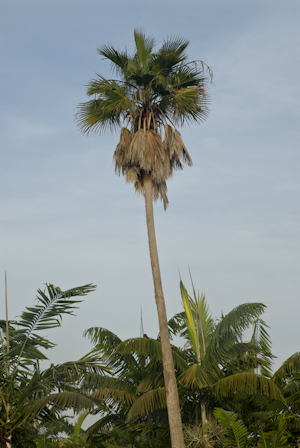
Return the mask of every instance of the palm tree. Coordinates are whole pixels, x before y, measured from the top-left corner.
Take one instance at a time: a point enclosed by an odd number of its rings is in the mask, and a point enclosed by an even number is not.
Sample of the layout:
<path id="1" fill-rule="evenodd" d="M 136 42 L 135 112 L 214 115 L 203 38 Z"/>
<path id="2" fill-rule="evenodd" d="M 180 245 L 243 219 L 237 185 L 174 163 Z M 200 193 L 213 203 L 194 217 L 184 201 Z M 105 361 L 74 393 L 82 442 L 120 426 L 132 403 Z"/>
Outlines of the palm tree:
<path id="1" fill-rule="evenodd" d="M 166 182 L 176 169 L 183 169 L 183 163 L 193 164 L 176 126 L 191 122 L 199 122 L 207 118 L 207 79 L 204 75 L 204 64 L 195 62 L 188 63 L 186 51 L 189 42 L 181 38 L 174 38 L 166 41 L 158 51 L 154 52 L 154 38 L 146 38 L 142 32 L 134 30 L 135 52 L 132 57 L 126 51 L 120 52 L 110 45 L 104 45 L 98 49 L 100 55 L 109 60 L 119 79 L 106 79 L 99 74 L 97 79 L 89 82 L 87 92 L 93 99 L 79 105 L 76 118 L 79 126 L 83 132 L 113 130 L 121 127 L 120 139 L 114 154 L 116 172 L 124 174 L 127 182 L 133 182 L 136 191 L 144 194 L 150 256 L 162 346 L 164 374 L 167 394 L 168 414 L 172 444 L 173 448 L 184 446 L 178 395 L 170 345 L 165 304 L 161 279 L 155 232 L 153 210 L 153 200 L 162 199 L 166 210 L 168 203 Z"/>
<path id="2" fill-rule="evenodd" d="M 6 448 L 11 448 L 12 444 L 17 444 L 18 439 L 22 441 L 20 446 L 30 446 L 27 437 L 32 439 L 36 431 L 39 422 L 51 414 L 55 416 L 57 412 L 72 407 L 76 412 L 84 408 L 92 408 L 97 401 L 82 393 L 78 384 L 86 372 L 104 373 L 109 370 L 99 362 L 99 357 L 95 354 L 89 354 L 74 362 L 68 362 L 58 365 L 53 365 L 41 371 L 39 362 L 48 359 L 42 350 L 53 348 L 55 344 L 40 335 L 40 331 L 60 326 L 61 317 L 65 314 L 71 314 L 76 306 L 80 301 L 78 297 L 84 296 L 95 289 L 95 285 L 87 285 L 71 289 L 64 292 L 52 285 L 46 285 L 46 291 L 38 290 L 37 304 L 26 309 L 17 321 L 0 320 L 0 335 L 1 339 L 0 352 L 0 436 Z"/>
<path id="3" fill-rule="evenodd" d="M 88 438 L 92 437 L 100 443 L 108 438 L 114 440 L 115 446 L 125 446 L 140 442 L 153 444 L 155 440 L 155 446 L 169 446 L 169 435 L 166 410 L 166 397 L 163 374 L 161 345 L 160 341 L 149 338 L 145 335 L 143 337 L 121 341 L 118 336 L 106 329 L 99 327 L 93 327 L 85 331 L 84 335 L 89 337 L 94 345 L 94 351 L 101 354 L 101 358 L 111 370 L 111 377 L 91 373 L 85 376 L 85 380 L 82 385 L 82 390 L 90 394 L 90 396 L 106 403 L 107 408 L 98 412 L 100 418 L 87 432 Z M 160 409 L 156 407 L 150 408 L 159 399 L 161 403 Z M 174 361 L 176 367 L 179 360 L 173 352 Z M 143 398 L 141 406 L 139 406 L 139 400 Z M 143 412 L 145 408 L 146 401 L 147 413 Z M 188 367 L 184 362 L 184 368 Z"/>
<path id="4" fill-rule="evenodd" d="M 207 432 L 207 421 L 208 403 L 210 398 L 210 407 L 214 405 L 214 400 L 212 396 L 212 392 L 221 398 L 229 394 L 235 386 L 234 392 L 245 390 L 245 383 L 252 394 L 256 392 L 258 384 L 264 388 L 265 392 L 276 396 L 280 395 L 279 389 L 270 379 L 254 374 L 257 369 L 262 369 L 264 373 L 268 373 L 273 357 L 270 347 L 270 342 L 265 323 L 259 317 L 264 311 L 265 306 L 261 303 L 248 303 L 242 304 L 235 308 L 217 322 L 212 319 L 204 294 L 197 295 L 193 283 L 193 299 L 188 293 L 181 281 L 180 286 L 184 312 L 176 314 L 169 322 L 171 331 L 182 336 L 186 339 L 185 349 L 188 356 L 187 360 L 190 365 L 181 375 L 178 379 L 179 384 L 190 389 L 196 393 L 196 403 L 200 403 L 200 412 L 204 439 Z M 243 332 L 252 325 L 254 326 L 254 332 L 250 342 L 242 342 Z"/>

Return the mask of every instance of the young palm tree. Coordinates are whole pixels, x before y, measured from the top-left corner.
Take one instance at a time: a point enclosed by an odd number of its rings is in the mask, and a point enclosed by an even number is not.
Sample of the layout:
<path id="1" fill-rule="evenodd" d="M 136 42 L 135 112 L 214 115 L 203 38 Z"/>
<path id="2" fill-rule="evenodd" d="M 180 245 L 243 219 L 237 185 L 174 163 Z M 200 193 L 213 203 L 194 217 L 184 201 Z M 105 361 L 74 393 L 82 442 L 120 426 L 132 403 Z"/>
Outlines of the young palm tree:
<path id="1" fill-rule="evenodd" d="M 84 286 L 73 288 L 64 292 L 52 285 L 46 285 L 46 291 L 38 290 L 37 303 L 33 306 L 26 308 L 17 321 L 9 321 L 7 315 L 5 320 L 0 320 L 0 439 L 6 448 L 19 445 L 18 440 L 26 441 L 28 437 L 33 437 L 38 422 L 46 419 L 50 414 L 54 415 L 59 411 L 72 407 L 76 412 L 84 408 L 92 408 L 95 404 L 95 400 L 82 393 L 78 384 L 87 372 L 103 373 L 110 371 L 100 363 L 97 354 L 89 354 L 76 361 L 51 366 L 44 370 L 40 369 L 39 362 L 48 358 L 42 351 L 56 346 L 45 337 L 40 336 L 40 331 L 58 327 L 64 314 L 72 314 L 83 296 L 95 290 L 95 286 L 90 284 Z"/>
<path id="2" fill-rule="evenodd" d="M 209 308 L 204 295 L 197 295 L 193 284 L 193 299 L 188 293 L 181 281 L 180 286 L 184 312 L 176 315 L 169 323 L 174 332 L 185 337 L 186 341 L 185 349 L 188 353 L 191 366 L 179 377 L 179 384 L 200 391 L 199 398 L 203 435 L 206 436 L 207 426 L 207 411 L 209 391 L 213 391 L 220 396 L 226 396 L 235 384 L 237 389 L 246 390 L 245 382 L 252 395 L 257 388 L 258 383 L 263 386 L 266 393 L 275 395 L 280 393 L 278 388 L 269 379 L 253 374 L 258 367 L 264 374 L 269 373 L 273 356 L 271 352 L 270 340 L 264 323 L 260 318 L 260 328 L 256 327 L 260 315 L 264 312 L 265 305 L 261 303 L 247 303 L 239 305 L 216 322 L 212 319 Z M 253 325 L 255 326 L 254 335 L 249 343 L 243 341 L 243 332 Z"/>
<path id="3" fill-rule="evenodd" d="M 154 52 L 154 39 L 145 37 L 143 33 L 135 30 L 134 35 L 136 48 L 132 57 L 125 51 L 121 52 L 109 45 L 104 45 L 98 49 L 100 55 L 109 60 L 119 79 L 106 79 L 100 75 L 88 84 L 87 94 L 93 98 L 89 101 L 79 105 L 76 118 L 79 126 L 83 132 L 113 130 L 121 128 L 120 139 L 114 154 L 116 172 L 124 174 L 127 182 L 134 183 L 136 191 L 142 193 L 145 198 L 146 215 L 150 255 L 162 347 L 165 383 L 167 392 L 168 414 L 172 444 L 172 448 L 184 446 L 177 388 L 172 358 L 156 242 L 153 212 L 153 200 L 162 199 L 166 210 L 168 203 L 166 182 L 172 175 L 174 170 L 183 168 L 183 163 L 192 164 L 191 159 L 178 131 L 175 126 L 191 122 L 199 122 L 207 118 L 207 79 L 204 75 L 204 63 L 188 62 L 186 52 L 188 41 L 181 38 L 173 38 L 165 42 L 158 51 Z"/>
<path id="4" fill-rule="evenodd" d="M 85 380 L 82 384 L 82 391 L 97 399 L 102 403 L 102 399 L 107 407 L 104 411 L 100 409 L 97 413 L 101 418 L 91 427 L 87 431 L 88 441 L 92 438 L 100 444 L 108 438 L 112 446 L 134 446 L 149 442 L 151 446 L 162 447 L 170 446 L 170 439 L 169 426 L 167 422 L 166 398 L 163 375 L 161 345 L 160 340 L 144 337 L 122 341 L 114 334 L 105 328 L 93 327 L 84 332 L 94 343 L 94 348 L 91 353 L 99 353 L 102 359 L 111 370 L 111 376 L 103 376 L 92 373 L 85 375 Z M 177 368 L 178 357 L 173 353 L 174 364 Z M 142 396 L 144 405 L 139 406 L 139 400 Z M 180 363 L 187 367 L 183 360 L 179 360 Z"/>

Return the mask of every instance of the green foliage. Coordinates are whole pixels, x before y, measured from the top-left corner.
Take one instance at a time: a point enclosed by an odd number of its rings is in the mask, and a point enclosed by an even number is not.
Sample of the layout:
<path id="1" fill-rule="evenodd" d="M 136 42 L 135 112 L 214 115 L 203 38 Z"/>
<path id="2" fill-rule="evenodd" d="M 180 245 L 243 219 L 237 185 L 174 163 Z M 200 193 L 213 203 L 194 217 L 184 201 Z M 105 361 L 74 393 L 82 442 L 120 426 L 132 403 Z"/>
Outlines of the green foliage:
<path id="1" fill-rule="evenodd" d="M 28 308 L 21 318 L 24 325 L 17 328 L 16 321 L 0 321 L 0 330 L 2 339 L 1 364 L 0 420 L 1 436 L 4 441 L 11 426 L 14 445 L 27 448 L 102 447 L 168 447 L 170 442 L 166 408 L 166 398 L 163 374 L 160 338 L 152 339 L 147 336 L 122 341 L 117 335 L 103 328 L 95 327 L 86 330 L 85 336 L 90 337 L 94 350 L 77 361 L 53 365 L 42 371 L 39 367 L 39 360 L 46 358 L 44 351 L 54 345 L 38 333 L 45 328 L 41 322 L 45 315 L 45 326 L 57 326 L 65 312 L 71 313 L 76 305 L 76 295 L 70 295 L 65 309 L 62 300 L 55 309 L 55 294 L 59 297 L 66 294 L 54 287 L 53 297 L 46 293 L 35 307 Z M 192 299 L 181 282 L 184 312 L 177 314 L 170 322 L 170 334 L 181 335 L 185 341 L 184 349 L 172 346 L 172 351 L 176 374 L 183 422 L 190 424 L 185 427 L 185 436 L 188 446 L 210 446 L 278 448 L 296 447 L 300 435 L 299 404 L 299 351 L 287 359 L 272 377 L 269 369 L 273 358 L 266 324 L 259 318 L 264 309 L 263 304 L 242 304 L 217 321 L 213 321 L 205 296 L 194 293 Z M 78 413 L 78 419 L 72 427 L 61 420 L 60 411 L 71 408 Z M 85 432 L 82 428 L 82 424 L 88 414 L 95 414 L 99 418 Z M 250 342 L 242 342 L 243 331 L 253 324 L 253 332 Z M 8 426 L 6 404 L 10 404 L 10 421 Z M 41 307 L 52 309 L 52 313 L 41 312 Z M 66 432 L 67 436 L 62 437 L 60 429 Z M 33 354 L 40 356 L 34 359 L 29 356 Z"/>
<path id="2" fill-rule="evenodd" d="M 109 365 L 112 369 L 113 377 L 100 377 L 96 375 L 90 375 L 83 384 L 84 389 L 90 392 L 91 396 L 105 401 L 107 408 L 100 415 L 99 419 L 87 432 L 90 438 L 103 442 L 103 446 L 110 446 L 108 441 L 113 441 L 114 446 L 125 446 L 130 441 L 137 446 L 161 446 L 165 446 L 161 443 L 167 438 L 169 442 L 169 435 L 165 426 L 166 416 L 166 399 L 162 367 L 162 358 L 160 341 L 145 337 L 122 341 L 114 334 L 102 328 L 91 328 L 84 334 L 93 340 L 94 349 L 108 356 Z M 186 368 L 186 364 L 176 351 L 173 355 L 177 369 Z"/>
<path id="3" fill-rule="evenodd" d="M 217 321 L 213 320 L 204 294 L 197 295 L 193 285 L 193 298 L 189 296 L 183 284 L 180 283 L 184 312 L 179 313 L 170 320 L 170 334 L 184 337 L 185 343 L 183 350 L 172 345 L 173 357 L 177 379 L 183 423 L 192 423 L 200 428 L 191 430 L 189 440 L 206 445 L 209 439 L 220 445 L 223 443 L 218 432 L 210 432 L 214 408 L 220 408 L 218 416 L 226 422 L 226 446 L 251 446 L 262 442 L 264 435 L 268 448 L 276 438 L 278 445 L 282 439 L 287 441 L 289 447 L 296 441 L 299 433 L 299 418 L 296 413 L 299 400 L 299 354 L 292 355 L 271 378 L 270 370 L 273 357 L 267 327 L 260 317 L 266 307 L 260 303 L 249 303 L 240 305 Z M 138 445 L 142 439 L 134 429 L 141 425 L 154 433 L 166 416 L 166 399 L 162 366 L 162 358 L 160 340 L 147 337 L 130 339 L 123 341 L 111 332 L 102 328 L 93 328 L 86 331 L 86 335 L 90 337 L 94 345 L 94 350 L 102 353 L 112 369 L 113 377 L 102 377 L 92 374 L 86 376 L 86 391 L 99 400 L 105 400 L 107 408 L 103 411 L 99 420 L 90 430 L 90 437 L 101 437 L 97 440 L 113 440 L 117 447 L 120 440 L 131 440 Z M 249 342 L 243 342 L 244 331 L 253 326 L 253 333 Z M 287 414 L 286 423 L 280 423 L 283 411 Z M 283 426 L 291 431 L 293 436 L 282 430 Z"/>
<path id="4" fill-rule="evenodd" d="M 47 359 L 43 351 L 54 347 L 53 343 L 39 334 L 40 331 L 58 327 L 64 314 L 71 314 L 81 300 L 77 298 L 84 296 L 96 288 L 92 285 L 87 285 L 62 292 L 59 288 L 52 285 L 46 285 L 46 291 L 38 290 L 37 304 L 31 307 L 27 307 L 18 320 L 0 322 L 1 345 L 0 350 L 0 435 L 5 440 L 12 440 L 16 447 L 23 440 L 27 440 L 27 447 L 36 432 L 38 422 L 48 418 L 50 413 L 54 415 L 59 411 L 72 407 L 76 411 L 94 406 L 95 401 L 81 392 L 78 386 L 85 372 L 101 373 L 109 370 L 99 362 L 99 357 L 91 354 L 85 356 L 77 361 L 64 363 L 59 365 L 52 365 L 44 371 L 40 369 L 39 361 Z"/>
<path id="5" fill-rule="evenodd" d="M 279 388 L 274 383 L 274 382 L 265 377 L 258 375 L 254 373 L 238 373 L 221 379 L 214 385 L 213 389 L 215 393 L 218 397 L 222 397 L 232 395 L 230 394 L 244 393 L 248 395 L 264 394 L 273 398 L 284 401 L 284 399 Z"/>
<path id="6" fill-rule="evenodd" d="M 248 445 L 248 441 L 249 433 L 246 427 L 242 421 L 238 419 L 238 415 L 232 412 L 219 408 L 215 408 L 214 415 L 225 429 L 224 433 L 225 437 L 225 446 L 232 448 L 244 448 Z"/>
<path id="7" fill-rule="evenodd" d="M 287 430 L 287 419 L 283 415 L 279 420 L 277 429 L 266 432 L 260 431 L 260 435 L 259 446 L 263 448 L 286 448 L 291 445 L 288 444 L 288 440 L 290 435 Z"/>
<path id="8" fill-rule="evenodd" d="M 191 159 L 178 131 L 175 126 L 191 122 L 200 122 L 208 116 L 207 72 L 211 80 L 212 72 L 200 61 L 189 62 L 185 51 L 189 43 L 184 39 L 175 37 L 165 42 L 158 51 L 154 51 L 155 41 L 139 30 L 134 30 L 135 50 L 131 56 L 126 51 L 120 52 L 110 45 L 103 45 L 98 50 L 99 54 L 111 63 L 111 68 L 119 79 L 106 79 L 100 74 L 88 83 L 87 94 L 91 99 L 84 103 L 79 104 L 76 116 L 76 120 L 83 133 L 113 131 L 121 129 L 119 142 L 114 154 L 115 169 L 117 173 L 125 175 L 126 181 L 134 183 L 135 191 L 145 194 L 144 181 L 147 176 L 151 178 L 154 200 L 163 199 L 165 210 L 168 204 L 166 183 L 175 170 L 182 169 L 184 163 L 192 164 Z"/>
<path id="9" fill-rule="evenodd" d="M 106 130 L 107 126 L 113 130 L 130 120 L 134 127 L 138 125 L 139 117 L 144 107 L 150 107 L 154 116 L 154 122 L 158 124 L 168 119 L 182 123 L 192 120 L 197 122 L 206 118 L 208 112 L 207 105 L 207 95 L 205 91 L 206 80 L 203 69 L 204 63 L 188 63 L 185 51 L 189 42 L 181 38 L 175 37 L 167 41 L 155 54 L 154 49 L 155 42 L 153 38 L 147 38 L 140 30 L 134 30 L 134 36 L 136 49 L 132 57 L 126 52 L 120 52 L 110 45 L 103 45 L 98 50 L 99 54 L 111 62 L 111 67 L 121 79 L 108 80 L 98 74 L 98 78 L 88 83 L 87 95 L 97 97 L 88 102 L 79 105 L 77 119 L 80 128 L 85 132 Z"/>
<path id="10" fill-rule="evenodd" d="M 290 435 L 287 430 L 288 418 L 284 415 L 280 415 L 277 421 L 273 421 L 272 427 L 267 430 L 263 430 L 260 424 L 261 429 L 255 434 L 254 432 L 250 433 L 246 427 L 242 420 L 238 419 L 238 414 L 219 408 L 214 408 L 214 416 L 218 419 L 219 423 L 223 426 L 225 439 L 224 440 L 225 446 L 231 448 L 244 448 L 257 446 L 263 448 L 285 448 L 293 446 L 289 442 Z"/>

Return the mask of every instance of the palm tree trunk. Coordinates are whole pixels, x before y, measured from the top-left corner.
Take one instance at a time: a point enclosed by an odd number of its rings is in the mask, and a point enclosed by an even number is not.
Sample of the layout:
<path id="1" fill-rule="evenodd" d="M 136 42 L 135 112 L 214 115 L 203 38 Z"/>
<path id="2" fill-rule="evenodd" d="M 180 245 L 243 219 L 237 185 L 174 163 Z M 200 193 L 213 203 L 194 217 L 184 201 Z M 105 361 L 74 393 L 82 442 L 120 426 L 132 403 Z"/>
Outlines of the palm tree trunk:
<path id="1" fill-rule="evenodd" d="M 6 448 L 11 448 L 12 446 L 12 433 L 10 417 L 9 413 L 10 409 L 10 407 L 8 404 L 8 410 L 6 424 Z"/>
<path id="2" fill-rule="evenodd" d="M 205 448 L 209 446 L 208 444 L 207 431 L 207 420 L 205 403 L 204 399 L 201 399 L 200 403 L 201 409 L 201 415 L 202 429 L 204 441 L 204 446 Z"/>
<path id="3" fill-rule="evenodd" d="M 146 216 L 150 256 L 154 286 L 155 295 L 159 324 L 162 351 L 164 376 L 166 393 L 168 416 L 172 448 L 184 448 L 184 443 L 182 426 L 177 386 L 170 342 L 168 328 L 168 324 L 165 304 L 162 286 L 155 232 L 153 208 L 153 187 L 150 175 L 146 175 L 144 179 Z"/>

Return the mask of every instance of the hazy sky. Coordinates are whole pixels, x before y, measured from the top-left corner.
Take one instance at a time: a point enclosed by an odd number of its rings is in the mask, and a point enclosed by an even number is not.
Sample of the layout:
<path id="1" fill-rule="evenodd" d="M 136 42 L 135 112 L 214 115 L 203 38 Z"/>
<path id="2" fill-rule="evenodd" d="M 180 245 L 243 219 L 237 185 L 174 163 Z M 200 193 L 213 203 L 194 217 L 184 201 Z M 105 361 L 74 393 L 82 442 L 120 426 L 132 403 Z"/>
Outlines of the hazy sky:
<path id="1" fill-rule="evenodd" d="M 142 2 L 134 0 L 109 2 L 90 0 L 1 0 L 1 7 L 1 228 L 1 313 L 4 318 L 4 270 L 8 276 L 9 315 L 12 319 L 34 301 L 36 290 L 48 281 L 65 289 L 89 283 L 98 285 L 97 290 L 85 299 L 75 317 L 64 318 L 62 328 L 47 334 L 59 345 L 49 355 L 54 363 L 78 358 L 90 350 L 90 343 L 82 338 L 83 331 L 90 326 L 102 326 L 125 338 L 139 336 L 141 307 L 143 311 L 144 332 L 156 338 L 158 326 L 149 257 L 143 197 L 134 194 L 133 187 L 114 174 L 112 155 L 118 141 L 118 134 L 83 136 L 74 123 L 75 107 L 86 99 L 85 84 L 98 72 L 109 77 L 109 65 L 97 54 L 97 46 L 108 43 L 131 52 L 133 48 L 133 30 L 138 27 L 156 38 L 158 48 L 168 36 L 178 35 L 190 40 L 188 55 L 191 60 L 202 59 L 214 72 L 214 84 L 210 87 L 211 107 L 210 117 L 203 124 L 184 128 L 180 131 L 195 165 L 177 173 L 168 185 L 170 205 L 166 213 L 159 201 L 155 207 L 156 230 L 168 318 L 182 310 L 179 288 L 179 270 L 187 289 L 191 291 L 188 269 L 189 265 L 197 289 L 203 290 L 215 319 L 243 302 L 264 302 L 268 307 L 263 317 L 269 325 L 277 366 L 300 348 L 299 333 L 300 253 L 299 180 L 300 176 L 299 137 L 299 37 L 300 0 L 279 1 L 233 0 L 162 1 Z"/>

